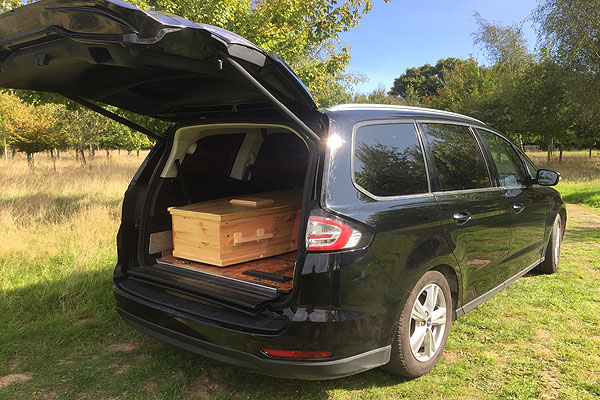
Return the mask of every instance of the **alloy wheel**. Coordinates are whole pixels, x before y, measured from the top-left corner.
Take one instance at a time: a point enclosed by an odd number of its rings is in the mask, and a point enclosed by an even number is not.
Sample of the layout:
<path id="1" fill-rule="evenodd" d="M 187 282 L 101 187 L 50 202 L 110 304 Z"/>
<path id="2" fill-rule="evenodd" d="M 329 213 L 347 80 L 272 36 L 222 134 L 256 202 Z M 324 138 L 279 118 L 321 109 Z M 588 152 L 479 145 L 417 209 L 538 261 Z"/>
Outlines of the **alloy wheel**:
<path id="1" fill-rule="evenodd" d="M 423 288 L 422 292 L 416 299 L 412 309 L 410 327 L 410 347 L 413 355 L 418 361 L 425 362 L 429 360 L 435 355 L 441 344 L 443 339 L 446 326 L 449 321 L 446 315 L 446 301 L 443 291 L 438 285 L 431 283 Z"/>

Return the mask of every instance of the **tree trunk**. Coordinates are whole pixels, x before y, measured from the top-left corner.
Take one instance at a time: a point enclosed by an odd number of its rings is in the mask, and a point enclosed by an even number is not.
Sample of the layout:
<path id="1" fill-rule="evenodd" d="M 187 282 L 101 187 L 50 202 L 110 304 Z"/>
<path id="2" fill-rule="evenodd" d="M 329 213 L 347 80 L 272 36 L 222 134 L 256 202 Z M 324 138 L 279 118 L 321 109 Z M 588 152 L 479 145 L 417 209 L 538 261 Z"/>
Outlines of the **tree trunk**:
<path id="1" fill-rule="evenodd" d="M 139 148 L 136 152 L 136 157 L 139 158 L 140 152 Z"/>
<path id="2" fill-rule="evenodd" d="M 130 158 L 131 152 L 129 149 L 127 152 L 127 158 L 129 161 Z"/>
<path id="3" fill-rule="evenodd" d="M 83 148 L 80 148 L 79 151 L 81 158 L 82 166 L 86 166 L 86 160 Z"/>
<path id="4" fill-rule="evenodd" d="M 559 149 L 559 164 L 562 163 L 563 152 L 562 145 Z"/>
<path id="5" fill-rule="evenodd" d="M 90 157 L 94 157 L 95 155 L 95 149 L 92 143 L 91 145 L 90 143 L 89 148 L 89 153 Z"/>
<path id="6" fill-rule="evenodd" d="M 589 158 L 593 157 L 592 156 L 592 149 L 590 146 L 589 151 Z"/>
<path id="7" fill-rule="evenodd" d="M 77 149 L 75 149 L 75 159 L 78 160 L 79 160 L 79 150 Z"/>
<path id="8" fill-rule="evenodd" d="M 8 150 L 6 138 L 4 138 L 4 154 L 5 162 L 8 163 Z M 590 153 L 591 155 L 591 150 Z"/>
<path id="9" fill-rule="evenodd" d="M 16 154 L 16 150 L 17 149 L 13 148 L 11 150 L 12 153 L 11 158 L 15 159 L 14 158 Z"/>
<path id="10" fill-rule="evenodd" d="M 60 159 L 60 150 L 57 148 L 55 148 L 55 152 L 57 160 L 58 159 Z"/>
<path id="11" fill-rule="evenodd" d="M 547 160 L 548 164 L 550 162 L 553 146 L 553 138 L 551 137 L 548 142 L 547 155 Z"/>
<path id="12" fill-rule="evenodd" d="M 50 152 L 53 166 L 53 171 L 56 172 L 56 158 L 53 150 L 51 148 Z"/>
<path id="13" fill-rule="evenodd" d="M 27 160 L 29 169 L 32 171 L 34 170 L 34 157 L 33 153 L 27 152 Z"/>
<path id="14" fill-rule="evenodd" d="M 108 162 L 110 165 L 111 157 L 110 150 L 108 149 L 106 149 L 106 153 Z"/>

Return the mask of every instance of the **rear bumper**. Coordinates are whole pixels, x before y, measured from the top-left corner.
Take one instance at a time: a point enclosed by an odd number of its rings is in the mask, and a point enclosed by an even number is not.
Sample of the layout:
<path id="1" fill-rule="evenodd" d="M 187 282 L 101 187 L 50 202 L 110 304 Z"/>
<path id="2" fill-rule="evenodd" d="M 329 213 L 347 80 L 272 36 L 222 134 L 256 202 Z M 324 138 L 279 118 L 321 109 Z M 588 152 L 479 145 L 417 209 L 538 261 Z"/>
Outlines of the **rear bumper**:
<path id="1" fill-rule="evenodd" d="M 312 380 L 331 379 L 347 376 L 380 366 L 387 363 L 390 357 L 391 346 L 376 349 L 357 355 L 338 360 L 326 361 L 291 361 L 264 359 L 237 350 L 216 345 L 158 325 L 140 318 L 121 309 L 117 309 L 121 316 L 129 325 L 148 335 L 165 342 L 206 357 L 251 370 L 263 374 L 278 377 Z"/>

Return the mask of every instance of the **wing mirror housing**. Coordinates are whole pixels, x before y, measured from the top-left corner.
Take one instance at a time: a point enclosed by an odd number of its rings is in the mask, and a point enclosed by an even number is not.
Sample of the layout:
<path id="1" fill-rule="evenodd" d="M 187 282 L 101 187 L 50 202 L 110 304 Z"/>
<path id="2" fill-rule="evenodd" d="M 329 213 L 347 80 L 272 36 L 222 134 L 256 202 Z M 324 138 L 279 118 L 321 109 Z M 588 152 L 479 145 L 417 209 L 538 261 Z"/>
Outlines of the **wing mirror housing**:
<path id="1" fill-rule="evenodd" d="M 536 179 L 537 183 L 542 186 L 554 186 L 559 182 L 560 178 L 560 173 L 554 170 L 541 168 L 537 170 Z"/>

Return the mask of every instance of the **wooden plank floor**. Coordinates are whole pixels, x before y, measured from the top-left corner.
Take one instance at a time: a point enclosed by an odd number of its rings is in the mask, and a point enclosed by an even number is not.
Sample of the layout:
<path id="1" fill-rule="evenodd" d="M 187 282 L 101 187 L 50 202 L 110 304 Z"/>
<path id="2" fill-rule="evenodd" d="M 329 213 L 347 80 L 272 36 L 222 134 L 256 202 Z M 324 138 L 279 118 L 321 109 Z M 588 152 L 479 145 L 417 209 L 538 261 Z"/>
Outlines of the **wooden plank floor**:
<path id="1" fill-rule="evenodd" d="M 253 270 L 279 275 L 286 277 L 293 278 L 296 256 L 297 252 L 293 251 L 284 254 L 237 264 L 225 267 L 219 267 L 179 258 L 169 255 L 157 259 L 157 263 L 167 265 L 195 270 L 208 274 L 261 285 L 269 287 L 275 288 L 280 292 L 290 292 L 293 286 L 293 279 L 284 282 L 280 282 L 269 280 L 242 274 L 246 271 Z"/>

